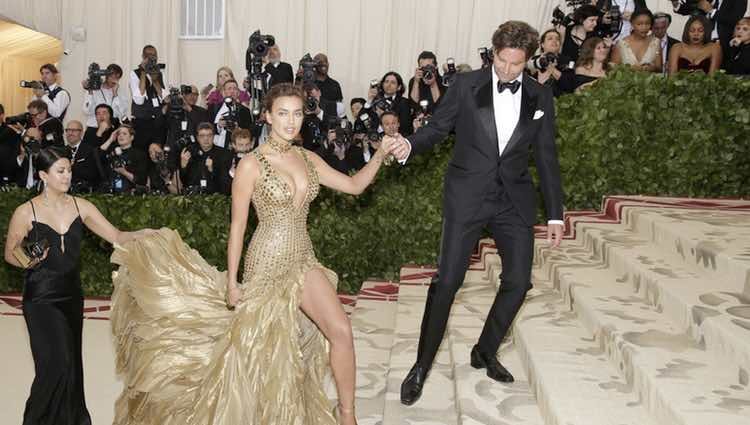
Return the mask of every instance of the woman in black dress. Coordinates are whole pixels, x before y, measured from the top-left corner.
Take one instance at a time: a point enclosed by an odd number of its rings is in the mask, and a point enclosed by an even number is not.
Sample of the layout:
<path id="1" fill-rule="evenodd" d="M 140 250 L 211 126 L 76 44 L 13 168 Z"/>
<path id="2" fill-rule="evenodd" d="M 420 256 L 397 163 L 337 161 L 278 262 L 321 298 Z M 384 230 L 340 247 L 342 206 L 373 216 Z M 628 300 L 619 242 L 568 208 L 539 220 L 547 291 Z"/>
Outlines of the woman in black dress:
<path id="1" fill-rule="evenodd" d="M 36 374 L 24 412 L 23 425 L 90 425 L 91 421 L 84 397 L 81 349 L 82 337 L 83 301 L 80 278 L 80 250 L 84 225 L 108 242 L 120 244 L 151 232 L 147 230 L 136 232 L 120 232 L 88 201 L 68 195 L 72 174 L 68 150 L 62 147 L 54 146 L 42 150 L 35 158 L 34 166 L 44 184 L 43 193 L 16 208 L 10 221 L 4 255 L 6 261 L 17 267 L 25 267 L 12 252 L 26 238 L 32 241 L 46 240 L 49 245 L 43 256 L 26 267 L 23 296 L 23 313 L 27 325 Z"/>

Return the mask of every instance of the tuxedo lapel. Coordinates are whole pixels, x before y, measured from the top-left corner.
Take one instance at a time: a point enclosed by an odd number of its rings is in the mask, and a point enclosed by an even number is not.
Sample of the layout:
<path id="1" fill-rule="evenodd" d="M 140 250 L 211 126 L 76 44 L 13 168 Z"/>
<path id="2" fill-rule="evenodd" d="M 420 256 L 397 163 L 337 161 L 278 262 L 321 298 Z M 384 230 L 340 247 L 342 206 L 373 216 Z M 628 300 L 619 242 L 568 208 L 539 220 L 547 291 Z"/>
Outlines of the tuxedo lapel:
<path id="1" fill-rule="evenodd" d="M 490 73 L 492 68 L 488 67 L 486 72 L 483 72 L 481 76 L 478 80 L 474 90 L 478 111 L 479 120 L 490 144 L 484 143 L 479 143 L 482 150 L 491 158 L 496 158 L 499 156 L 497 130 L 494 111 L 493 96 L 492 77 Z"/>
<path id="2" fill-rule="evenodd" d="M 523 80 L 522 89 L 521 108 L 518 122 L 511 137 L 505 147 L 501 156 L 505 155 L 522 139 L 532 120 L 536 105 L 536 93 L 530 83 L 528 76 L 524 76 Z"/>

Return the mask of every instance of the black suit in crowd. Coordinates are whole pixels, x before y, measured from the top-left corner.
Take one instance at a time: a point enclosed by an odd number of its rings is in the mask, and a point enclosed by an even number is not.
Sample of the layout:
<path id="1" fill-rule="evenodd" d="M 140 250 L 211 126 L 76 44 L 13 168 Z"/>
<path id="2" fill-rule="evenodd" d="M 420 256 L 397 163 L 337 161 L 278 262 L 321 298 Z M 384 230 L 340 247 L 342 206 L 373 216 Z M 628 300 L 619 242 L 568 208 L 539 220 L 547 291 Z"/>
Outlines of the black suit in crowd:
<path id="1" fill-rule="evenodd" d="M 104 142 L 106 142 L 117 127 L 118 126 L 114 126 L 108 129 L 103 132 L 101 137 L 98 137 L 96 133 L 97 133 L 98 129 L 94 127 L 87 127 L 84 134 L 83 138 L 82 143 L 90 146 L 95 148 L 99 148 Z"/>
<path id="2" fill-rule="evenodd" d="M 9 185 L 9 184 L 16 185 L 21 169 L 17 162 L 17 157 L 20 153 L 21 141 L 21 136 L 4 123 L 0 123 L 0 186 Z"/>
<path id="3" fill-rule="evenodd" d="M 265 68 L 265 72 L 269 74 L 269 80 L 268 87 L 281 83 L 294 83 L 294 74 L 292 66 L 288 63 L 283 62 L 279 62 L 276 66 L 270 63 L 266 64 Z"/>
<path id="4" fill-rule="evenodd" d="M 131 101 L 131 113 L 135 118 L 133 122 L 135 133 L 135 138 L 132 145 L 146 154 L 148 147 L 151 143 L 163 144 L 166 136 L 166 123 L 161 104 L 161 95 L 152 84 L 148 77 L 146 77 L 146 95 L 142 106 Z M 146 71 L 138 67 L 134 72 L 140 78 L 141 74 Z M 164 88 L 163 77 L 160 72 L 159 79 Z M 154 101 L 158 103 L 154 107 Z"/>
<path id="5" fill-rule="evenodd" d="M 343 161 L 334 153 L 334 146 L 331 142 L 328 147 L 322 146 L 316 152 L 327 164 L 341 173 L 348 174 L 352 170 L 359 170 L 364 166 L 363 151 L 361 147 L 356 145 L 350 144 L 346 149 Z"/>
<path id="6" fill-rule="evenodd" d="M 238 121 L 238 127 L 249 130 L 253 130 L 253 126 L 252 111 L 243 105 L 238 103 L 237 106 L 239 120 Z M 224 104 L 220 102 L 219 104 L 211 106 L 208 112 L 210 118 L 208 121 L 213 124 L 214 123 L 219 112 Z M 231 138 L 231 131 L 227 130 L 225 145 L 228 149 Z M 218 135 L 218 128 L 215 129 Z"/>
<path id="7" fill-rule="evenodd" d="M 413 127 L 413 122 L 411 103 L 408 99 L 402 96 L 394 96 L 390 98 L 391 110 L 397 114 L 399 118 L 399 133 L 403 136 L 409 136 L 414 132 Z M 376 113 L 370 114 L 371 120 L 373 117 L 379 126 L 380 120 Z M 372 108 L 366 107 L 362 110 L 369 113 Z"/>
<path id="8" fill-rule="evenodd" d="M 102 179 L 102 168 L 99 162 L 100 158 L 98 152 L 101 150 L 96 147 L 80 142 L 76 148 L 68 147 L 71 152 L 72 168 L 72 186 L 77 191 L 97 190 L 101 187 Z"/>
<path id="9" fill-rule="evenodd" d="M 204 193 L 215 193 L 230 194 L 232 181 L 229 172 L 232 162 L 232 153 L 227 149 L 216 146 L 213 146 L 208 152 L 198 149 L 193 153 L 189 162 L 186 168 L 181 170 L 181 179 L 183 188 L 192 187 L 202 187 L 201 181 L 205 179 L 205 184 Z M 206 165 L 206 159 L 212 158 L 212 171 L 209 171 Z"/>
<path id="10" fill-rule="evenodd" d="M 125 169 L 134 175 L 134 181 L 130 182 L 126 177 L 122 176 L 122 188 L 116 189 L 115 192 L 127 192 L 135 188 L 135 186 L 146 186 L 148 171 L 148 164 L 149 160 L 147 154 L 141 150 L 131 146 L 130 148 L 122 149 L 122 155 L 123 159 L 126 163 Z M 114 178 L 119 175 L 113 171 L 110 158 L 114 153 L 117 145 L 115 141 L 106 152 L 98 150 L 104 184 L 111 189 Z"/>
<path id="11" fill-rule="evenodd" d="M 188 131 L 192 134 L 197 136 L 197 128 L 200 123 L 205 122 L 212 122 L 211 115 L 207 109 L 202 107 L 198 105 L 193 105 L 195 106 L 191 106 L 191 111 L 186 114 L 188 122 Z"/>
<path id="12" fill-rule="evenodd" d="M 728 74 L 735 75 L 750 75 L 750 44 L 741 44 L 740 46 L 734 47 L 729 47 L 728 51 L 725 55 L 726 70 Z"/>
<path id="13" fill-rule="evenodd" d="M 428 113 L 432 113 L 435 107 L 436 103 L 433 99 L 431 92 L 430 86 L 426 85 L 420 78 L 419 83 L 419 100 L 427 100 L 428 104 L 427 109 Z M 437 73 L 437 82 L 441 99 L 447 90 L 447 87 L 442 84 L 442 77 Z M 409 81 L 407 95 L 410 95 L 414 82 L 414 76 Z M 415 111 L 419 112 L 421 109 L 419 102 L 412 102 L 412 106 Z"/>
<path id="14" fill-rule="evenodd" d="M 43 147 L 54 144 L 63 145 L 64 141 L 63 137 L 64 131 L 62 121 L 54 117 L 50 117 L 41 123 L 38 128 L 42 134 L 42 143 Z"/>
<path id="15" fill-rule="evenodd" d="M 343 96 L 340 84 L 335 80 L 328 76 L 323 80 L 316 80 L 315 82 L 317 86 L 321 92 L 321 98 L 325 99 L 331 102 L 340 102 L 343 100 Z"/>
<path id="16" fill-rule="evenodd" d="M 419 154 L 443 140 L 455 127 L 456 143 L 444 178 L 442 237 L 438 264 L 439 269 L 429 288 L 418 347 L 417 366 L 429 370 L 442 340 L 454 296 L 463 282 L 471 254 L 484 228 L 488 228 L 493 236 L 503 263 L 502 284 L 489 313 L 478 344 L 480 351 L 494 357 L 529 289 L 533 250 L 533 226 L 536 221 L 536 193 L 529 170 L 529 150 L 533 149 L 549 220 L 563 220 L 563 195 L 555 141 L 555 112 L 552 91 L 524 75 L 521 86 L 521 105 L 518 123 L 503 152 L 499 152 L 497 128 L 493 100 L 492 67 L 458 75 L 455 82 L 440 101 L 429 123 L 409 137 L 412 148 L 410 156 Z"/>

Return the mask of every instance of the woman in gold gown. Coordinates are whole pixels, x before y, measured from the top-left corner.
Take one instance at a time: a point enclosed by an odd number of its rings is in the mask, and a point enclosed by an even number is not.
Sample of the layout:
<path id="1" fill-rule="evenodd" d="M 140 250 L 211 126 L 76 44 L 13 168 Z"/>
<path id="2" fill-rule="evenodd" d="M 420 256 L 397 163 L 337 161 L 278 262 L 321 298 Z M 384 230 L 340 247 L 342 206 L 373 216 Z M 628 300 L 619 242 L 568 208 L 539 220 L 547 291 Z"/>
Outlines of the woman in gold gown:
<path id="1" fill-rule="evenodd" d="M 239 162 L 232 188 L 232 213 L 228 247 L 228 273 L 220 273 L 183 242 L 177 233 L 166 228 L 147 238 L 116 247 L 111 261 L 121 266 L 113 275 L 114 284 L 112 325 L 117 347 L 117 365 L 126 385 L 116 405 L 115 424 L 280 425 L 354 424 L 355 361 L 351 326 L 336 294 L 337 276 L 317 262 L 306 226 L 307 213 L 321 185 L 350 194 L 360 194 L 372 182 L 386 155 L 394 148 L 389 139 L 363 169 L 351 177 L 333 170 L 318 155 L 291 144 L 300 132 L 303 116 L 303 92 L 289 84 L 275 85 L 264 98 L 266 119 L 273 129 L 269 141 Z M 242 285 L 237 280 L 244 235 L 251 202 L 260 220 L 246 252 Z M 338 394 L 338 404 L 333 410 L 321 384 L 330 363 Z"/>

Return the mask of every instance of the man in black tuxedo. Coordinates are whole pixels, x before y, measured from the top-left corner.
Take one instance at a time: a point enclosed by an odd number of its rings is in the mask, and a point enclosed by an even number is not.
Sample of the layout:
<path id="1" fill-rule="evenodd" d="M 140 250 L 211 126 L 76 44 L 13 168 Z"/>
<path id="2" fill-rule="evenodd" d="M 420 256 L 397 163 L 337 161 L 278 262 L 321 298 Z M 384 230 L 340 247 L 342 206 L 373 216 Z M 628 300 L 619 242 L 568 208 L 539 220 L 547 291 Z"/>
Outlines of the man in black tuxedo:
<path id="1" fill-rule="evenodd" d="M 667 34 L 669 28 L 672 22 L 672 16 L 667 13 L 660 12 L 655 14 L 652 29 L 653 34 L 660 42 L 662 57 L 662 71 L 665 75 L 668 73 L 669 53 L 674 45 L 675 45 L 681 42 Z"/>
<path id="2" fill-rule="evenodd" d="M 496 360 L 496 353 L 529 289 L 534 244 L 533 227 L 536 221 L 536 194 L 528 168 L 529 150 L 533 149 L 549 221 L 547 238 L 554 248 L 559 245 L 563 232 L 563 196 L 555 140 L 555 111 L 552 91 L 522 73 L 525 65 L 537 49 L 539 34 L 525 22 L 509 21 L 500 26 L 492 36 L 494 66 L 471 72 L 458 74 L 455 82 L 442 98 L 428 124 L 407 139 L 400 137 L 393 154 L 402 163 L 442 141 L 455 128 L 456 144 L 444 178 L 443 226 L 437 274 L 430 285 L 422 323 L 416 363 L 407 375 L 401 387 L 401 403 L 409 405 L 418 400 L 444 334 L 455 294 L 463 282 L 471 254 L 485 226 L 492 233 L 503 265 L 500 288 L 488 315 L 481 335 L 471 354 L 471 365 L 476 368 L 486 368 L 487 376 L 500 382 L 513 382 L 513 376 Z"/>
<path id="3" fill-rule="evenodd" d="M 723 52 L 729 51 L 729 43 L 733 36 L 734 28 L 736 24 L 744 15 L 748 6 L 748 0 L 699 0 L 697 4 L 697 9 L 692 9 L 685 0 L 672 0 L 675 12 L 683 15 L 702 14 L 709 18 L 713 25 L 712 39 L 719 40 Z"/>
<path id="4" fill-rule="evenodd" d="M 74 193 L 83 193 L 92 191 L 101 187 L 102 177 L 102 170 L 99 161 L 99 154 L 96 147 L 91 145 L 82 143 L 82 137 L 84 130 L 83 124 L 80 121 L 72 120 L 67 123 L 65 130 L 65 137 L 66 145 L 71 154 L 72 172 L 72 183 L 71 188 Z"/>
<path id="5" fill-rule="evenodd" d="M 31 118 L 30 127 L 26 128 L 19 123 L 10 126 L 20 135 L 23 141 L 24 149 L 20 149 L 17 162 L 21 170 L 17 175 L 17 185 L 30 189 L 38 184 L 38 174 L 33 165 L 34 161 L 29 157 L 28 153 L 36 154 L 40 148 L 45 148 L 52 145 L 63 146 L 63 126 L 60 120 L 54 117 L 49 115 L 47 104 L 41 100 L 32 100 L 27 107 L 27 111 Z"/>
<path id="6" fill-rule="evenodd" d="M 20 153 L 21 145 L 21 138 L 19 134 L 5 123 L 5 111 L 3 105 L 0 103 L 0 187 L 5 186 L 17 185 L 17 177 L 21 170 L 17 160 Z"/>
<path id="7" fill-rule="evenodd" d="M 265 66 L 265 71 L 269 77 L 268 86 L 269 88 L 277 84 L 286 82 L 289 83 L 294 83 L 294 74 L 292 66 L 288 63 L 281 61 L 281 53 L 277 43 L 269 48 L 269 50 L 267 58 L 268 62 Z"/>
<path id="8" fill-rule="evenodd" d="M 210 123 L 201 123 L 198 128 L 197 147 L 187 148 L 181 153 L 180 174 L 181 180 L 185 189 L 188 193 L 202 193 L 211 194 L 215 193 L 230 194 L 232 180 L 229 173 L 232 163 L 232 155 L 228 149 L 214 145 L 214 129 Z"/>
<path id="9" fill-rule="evenodd" d="M 222 94 L 225 100 L 224 102 L 212 106 L 208 113 L 215 126 L 216 132 L 214 143 L 219 147 L 228 149 L 231 140 L 232 132 L 235 128 L 242 128 L 250 130 L 253 125 L 253 119 L 251 111 L 240 102 L 240 91 L 239 86 L 236 80 L 230 79 L 225 82 L 222 88 Z M 236 121 L 230 121 L 231 110 L 235 110 L 235 115 Z"/>

